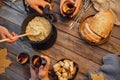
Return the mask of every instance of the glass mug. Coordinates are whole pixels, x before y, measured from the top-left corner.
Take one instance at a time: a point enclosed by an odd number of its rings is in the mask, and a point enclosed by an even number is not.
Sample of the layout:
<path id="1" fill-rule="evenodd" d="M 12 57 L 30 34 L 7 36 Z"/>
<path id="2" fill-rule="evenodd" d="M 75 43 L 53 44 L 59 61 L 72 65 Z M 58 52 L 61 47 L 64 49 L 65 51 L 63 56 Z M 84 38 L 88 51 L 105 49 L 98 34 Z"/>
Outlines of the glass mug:
<path id="1" fill-rule="evenodd" d="M 27 52 L 22 52 L 18 54 L 16 58 L 17 62 L 21 64 L 25 64 L 29 62 L 29 56 Z"/>
<path id="2" fill-rule="evenodd" d="M 42 58 L 38 55 L 33 55 L 31 58 L 31 60 L 29 54 L 26 52 L 22 52 L 18 54 L 16 58 L 16 59 L 19 64 L 23 64 L 22 65 L 27 63 L 30 62 L 30 64 L 31 64 L 33 68 L 38 68 L 42 65 L 45 66 L 47 62 L 46 61 L 46 60 Z"/>
<path id="3" fill-rule="evenodd" d="M 38 55 L 34 55 L 33 57 L 32 55 L 31 64 L 33 68 L 38 68 L 42 65 L 45 66 L 47 62 L 46 61 L 46 60 L 42 58 Z"/>

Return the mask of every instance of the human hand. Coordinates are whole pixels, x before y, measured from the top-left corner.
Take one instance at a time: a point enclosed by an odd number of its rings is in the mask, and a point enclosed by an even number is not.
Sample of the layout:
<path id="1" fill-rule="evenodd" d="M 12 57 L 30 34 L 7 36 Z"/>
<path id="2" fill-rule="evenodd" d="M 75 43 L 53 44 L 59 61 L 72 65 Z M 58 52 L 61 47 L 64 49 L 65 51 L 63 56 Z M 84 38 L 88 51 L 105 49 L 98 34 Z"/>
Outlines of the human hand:
<path id="1" fill-rule="evenodd" d="M 45 66 L 40 66 L 39 71 L 37 71 L 37 70 L 32 68 L 30 64 L 30 66 L 31 78 L 28 80 L 39 80 L 39 78 L 42 80 L 49 80 L 48 76 L 48 72 L 50 63 L 50 59 L 46 56 L 41 55 L 42 58 L 46 60 L 46 62 L 47 62 Z"/>
<path id="2" fill-rule="evenodd" d="M 78 11 L 79 11 L 82 0 L 76 0 L 75 5 L 76 8 L 74 12 L 70 17 L 72 17 L 76 15 L 77 15 Z M 75 0 L 71 0 L 73 1 Z"/>
<path id="3" fill-rule="evenodd" d="M 47 62 L 45 66 L 40 66 L 38 76 L 39 74 L 40 79 L 43 80 L 49 80 L 48 76 L 48 72 L 50 64 L 50 59 L 46 56 L 41 55 L 42 58 L 46 60 L 46 62 Z"/>
<path id="4" fill-rule="evenodd" d="M 26 0 L 26 1 L 30 6 L 32 8 L 38 12 L 38 13 L 42 14 L 44 12 L 38 7 L 42 7 L 43 8 L 47 5 L 49 5 L 50 6 L 50 10 L 51 8 L 51 4 L 43 0 Z"/>
<path id="5" fill-rule="evenodd" d="M 60 5 L 60 11 L 63 16 L 67 16 L 63 13 L 62 8 L 62 7 L 65 1 L 71 1 L 71 2 L 76 4 L 74 5 L 76 8 L 72 15 L 69 16 L 71 17 L 75 16 L 78 12 L 80 8 L 81 2 L 83 0 L 61 0 Z"/>
<path id="6" fill-rule="evenodd" d="M 37 74 L 38 74 L 38 71 L 32 68 L 31 64 L 30 67 L 31 78 L 28 80 L 39 80 L 39 78 Z"/>
<path id="7" fill-rule="evenodd" d="M 102 60 L 103 64 L 100 68 L 100 70 L 98 71 L 90 71 L 88 75 L 88 80 L 119 80 L 120 78 L 120 63 L 119 56 L 118 55 L 109 53 L 110 54 L 105 55 Z"/>
<path id="8" fill-rule="evenodd" d="M 5 27 L 1 26 L 0 27 L 0 35 L 2 39 L 10 38 L 9 39 L 7 42 L 11 42 L 11 43 L 16 41 L 18 39 L 18 35 L 17 34 L 13 32 L 10 34 L 9 32 Z"/>

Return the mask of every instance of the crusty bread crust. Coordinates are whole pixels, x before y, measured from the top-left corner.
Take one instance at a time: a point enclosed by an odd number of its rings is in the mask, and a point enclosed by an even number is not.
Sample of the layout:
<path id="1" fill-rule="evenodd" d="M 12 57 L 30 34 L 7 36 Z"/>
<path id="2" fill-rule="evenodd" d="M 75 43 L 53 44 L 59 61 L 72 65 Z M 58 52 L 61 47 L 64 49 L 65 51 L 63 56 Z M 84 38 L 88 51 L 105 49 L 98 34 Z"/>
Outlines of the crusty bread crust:
<path id="1" fill-rule="evenodd" d="M 92 31 L 91 30 L 89 24 L 90 23 L 85 23 L 85 25 L 84 32 L 92 38 L 94 42 L 99 42 L 101 39 L 101 37 L 97 35 Z"/>
<path id="2" fill-rule="evenodd" d="M 90 29 L 98 35 L 102 37 L 102 38 L 106 38 L 110 33 L 113 27 L 114 20 L 114 16 L 110 10 L 106 10 L 108 11 L 101 11 L 99 12 L 94 16 L 90 25 Z"/>
<path id="3" fill-rule="evenodd" d="M 85 37 L 83 38 L 85 38 L 91 42 L 99 42 L 101 38 L 101 37 L 92 32 L 87 24 L 89 24 L 92 18 L 93 17 L 89 18 L 88 18 L 82 23 L 81 28 L 83 27 L 84 28 L 80 30 L 83 30 L 81 31 L 83 36 Z"/>
<path id="4" fill-rule="evenodd" d="M 90 24 L 93 19 L 93 16 L 91 16 L 87 18 L 83 21 L 82 22 L 79 28 L 79 31 L 82 38 L 90 44 L 93 45 L 98 45 L 104 43 L 109 39 L 111 32 L 109 34 L 106 38 L 103 38 L 95 33 L 90 29 L 90 26 L 85 27 L 87 26 L 85 26 L 86 23 Z"/>
<path id="5" fill-rule="evenodd" d="M 82 23 L 79 29 L 79 31 L 84 39 L 88 42 L 93 43 L 99 43 L 99 42 L 101 38 L 101 37 L 95 34 L 90 30 L 88 26 L 84 25 L 87 23 L 89 24 L 92 18 L 91 16 L 90 18 L 88 18 L 84 21 Z"/>

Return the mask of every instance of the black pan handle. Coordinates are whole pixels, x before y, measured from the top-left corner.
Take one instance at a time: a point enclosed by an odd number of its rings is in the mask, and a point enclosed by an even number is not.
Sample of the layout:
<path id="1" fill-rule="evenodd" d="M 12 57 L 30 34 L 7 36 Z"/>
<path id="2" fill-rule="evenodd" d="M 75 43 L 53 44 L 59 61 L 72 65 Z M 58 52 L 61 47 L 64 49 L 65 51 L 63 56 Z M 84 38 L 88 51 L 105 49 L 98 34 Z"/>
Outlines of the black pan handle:
<path id="1" fill-rule="evenodd" d="M 47 4 L 43 10 L 43 15 L 44 15 L 52 22 L 57 22 L 57 18 L 55 14 L 50 10 L 50 6 L 48 5 Z"/>

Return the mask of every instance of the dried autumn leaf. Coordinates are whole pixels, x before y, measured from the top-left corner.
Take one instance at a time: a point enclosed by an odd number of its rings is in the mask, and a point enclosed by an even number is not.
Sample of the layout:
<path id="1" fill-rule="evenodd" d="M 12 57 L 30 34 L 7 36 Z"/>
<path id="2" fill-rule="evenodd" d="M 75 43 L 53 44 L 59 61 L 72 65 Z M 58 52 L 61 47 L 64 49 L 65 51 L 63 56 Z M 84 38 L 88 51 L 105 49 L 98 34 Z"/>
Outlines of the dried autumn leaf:
<path id="1" fill-rule="evenodd" d="M 10 60 L 6 58 L 7 54 L 7 49 L 1 49 L 0 52 L 0 74 L 5 73 L 5 69 L 8 67 L 10 67 L 8 66 L 12 63 L 11 62 Z"/>

